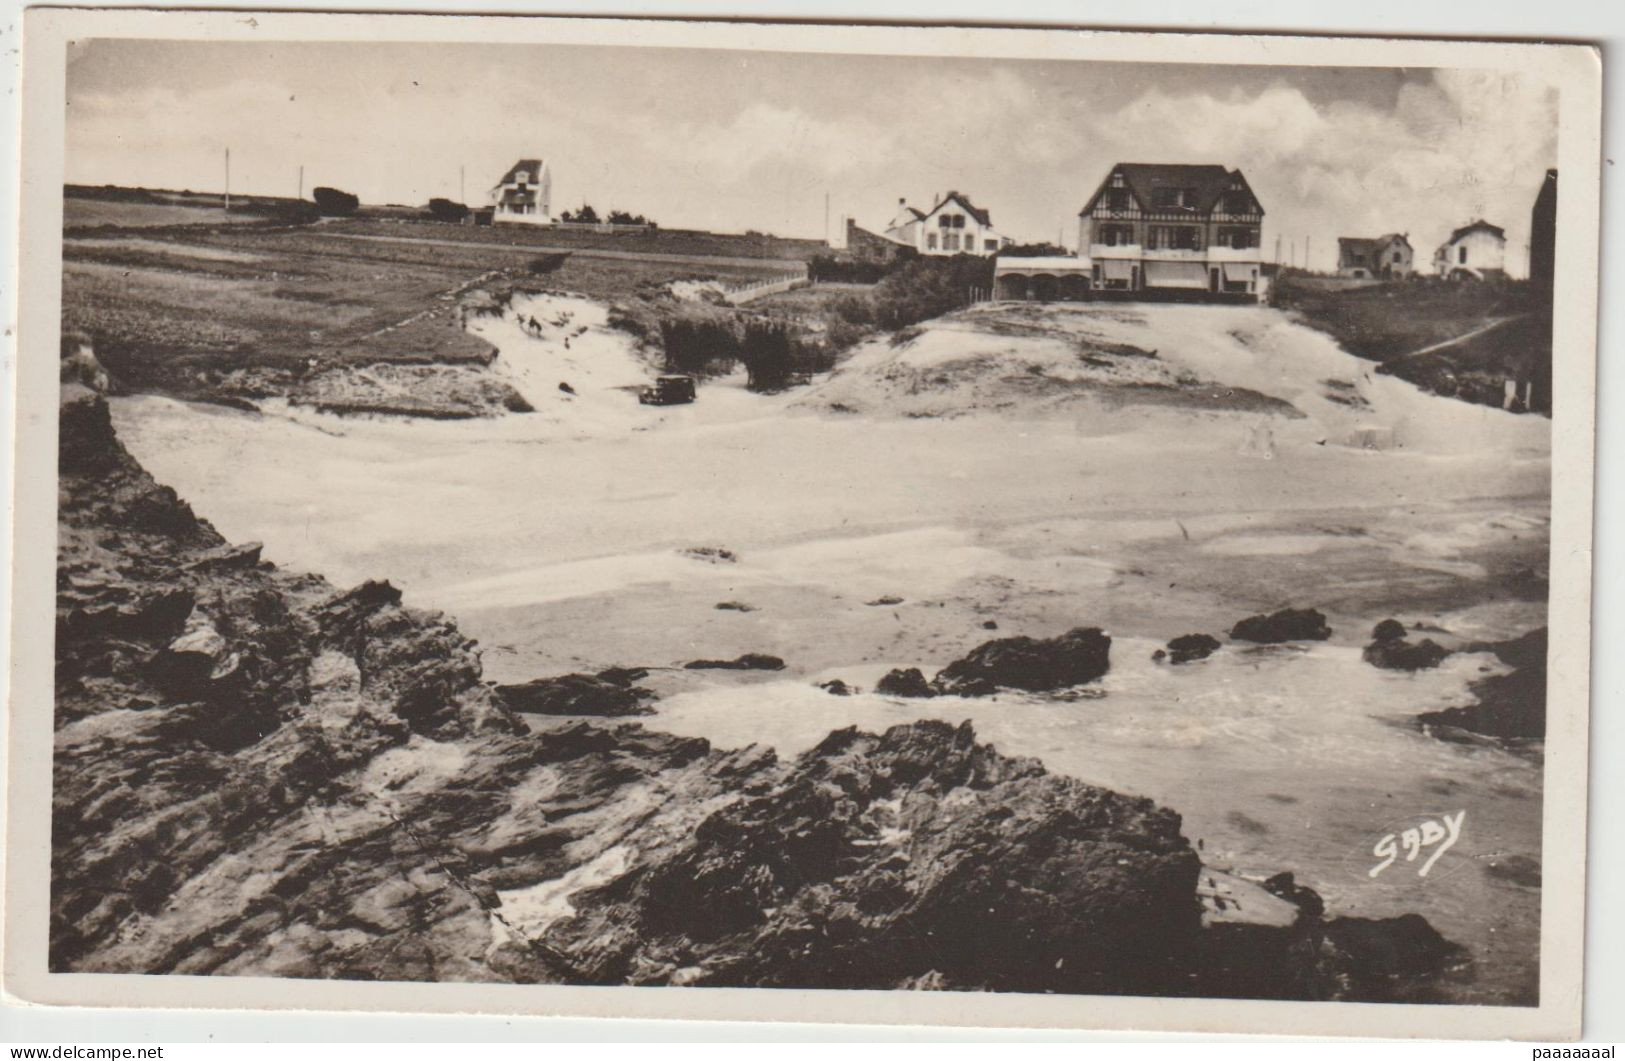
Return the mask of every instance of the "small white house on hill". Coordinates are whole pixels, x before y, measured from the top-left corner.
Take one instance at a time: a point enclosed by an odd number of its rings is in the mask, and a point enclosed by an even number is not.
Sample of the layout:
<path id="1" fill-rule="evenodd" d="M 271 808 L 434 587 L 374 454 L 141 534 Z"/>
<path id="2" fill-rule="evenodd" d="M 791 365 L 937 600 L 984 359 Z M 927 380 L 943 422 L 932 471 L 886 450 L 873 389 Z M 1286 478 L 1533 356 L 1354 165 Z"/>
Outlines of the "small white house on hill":
<path id="1" fill-rule="evenodd" d="M 1497 279 L 1505 277 L 1505 234 L 1502 228 L 1480 219 L 1453 231 L 1449 239 L 1435 251 L 1434 266 L 1439 276 L 1452 279 Z"/>
<path id="2" fill-rule="evenodd" d="M 886 238 L 914 248 L 921 254 L 940 256 L 963 254 L 990 256 L 1012 241 L 993 230 L 989 211 L 975 206 L 964 194 L 949 190 L 929 211 L 921 211 L 907 205 L 905 200 L 899 199 L 899 212 L 884 233 Z"/>
<path id="3" fill-rule="evenodd" d="M 542 225 L 553 224 L 550 208 L 551 172 L 544 159 L 522 159 L 515 163 L 491 191 L 494 223 L 520 223 Z"/>

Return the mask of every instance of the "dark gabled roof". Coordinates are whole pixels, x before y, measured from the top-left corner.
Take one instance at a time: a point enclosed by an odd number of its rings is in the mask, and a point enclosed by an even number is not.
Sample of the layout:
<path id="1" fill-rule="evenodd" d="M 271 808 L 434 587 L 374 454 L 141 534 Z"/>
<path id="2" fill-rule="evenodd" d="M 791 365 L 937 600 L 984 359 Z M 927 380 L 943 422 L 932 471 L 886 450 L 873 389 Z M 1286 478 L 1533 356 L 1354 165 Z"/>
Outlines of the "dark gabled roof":
<path id="1" fill-rule="evenodd" d="M 1477 219 L 1469 224 L 1453 230 L 1445 244 L 1453 243 L 1464 235 L 1477 230 L 1488 231 L 1498 238 L 1504 240 L 1505 236 L 1504 229 L 1481 219 Z"/>
<path id="2" fill-rule="evenodd" d="M 1410 247 L 1407 235 L 1398 233 L 1389 233 L 1375 238 L 1351 237 L 1342 237 L 1338 239 L 1340 253 L 1345 251 L 1364 254 L 1373 252 L 1395 243 L 1402 243 Z"/>
<path id="3" fill-rule="evenodd" d="M 951 190 L 944 195 L 941 200 L 921 217 L 923 219 L 932 215 L 950 202 L 957 202 L 966 212 L 977 220 L 979 224 L 985 227 L 992 227 L 989 212 L 972 204 L 965 196 L 958 192 Z"/>
<path id="4" fill-rule="evenodd" d="M 519 159 L 506 173 L 497 184 L 496 187 L 515 182 L 519 173 L 525 172 L 529 181 L 533 183 L 540 181 L 540 171 L 543 164 L 541 159 Z"/>
<path id="5" fill-rule="evenodd" d="M 1194 188 L 1196 205 L 1188 208 L 1193 212 L 1209 213 L 1236 180 L 1252 196 L 1252 190 L 1239 170 L 1230 170 L 1219 164 L 1168 164 L 1118 163 L 1111 168 L 1081 212 L 1086 214 L 1092 210 L 1100 197 L 1107 189 L 1114 174 L 1122 173 L 1126 185 L 1143 210 L 1154 210 L 1155 191 L 1160 188 Z M 1260 203 L 1259 212 L 1264 213 Z"/>

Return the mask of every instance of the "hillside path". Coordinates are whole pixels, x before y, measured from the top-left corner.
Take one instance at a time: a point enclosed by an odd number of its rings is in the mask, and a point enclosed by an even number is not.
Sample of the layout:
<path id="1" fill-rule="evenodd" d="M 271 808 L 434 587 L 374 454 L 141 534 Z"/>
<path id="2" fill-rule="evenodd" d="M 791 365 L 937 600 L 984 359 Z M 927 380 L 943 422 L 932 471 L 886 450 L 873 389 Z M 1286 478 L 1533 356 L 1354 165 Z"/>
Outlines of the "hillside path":
<path id="1" fill-rule="evenodd" d="M 1528 316 L 1530 314 L 1518 314 L 1506 317 L 1497 318 L 1467 332 L 1432 344 L 1390 360 L 1387 365 L 1415 358 L 1454 346 L 1512 322 Z"/>

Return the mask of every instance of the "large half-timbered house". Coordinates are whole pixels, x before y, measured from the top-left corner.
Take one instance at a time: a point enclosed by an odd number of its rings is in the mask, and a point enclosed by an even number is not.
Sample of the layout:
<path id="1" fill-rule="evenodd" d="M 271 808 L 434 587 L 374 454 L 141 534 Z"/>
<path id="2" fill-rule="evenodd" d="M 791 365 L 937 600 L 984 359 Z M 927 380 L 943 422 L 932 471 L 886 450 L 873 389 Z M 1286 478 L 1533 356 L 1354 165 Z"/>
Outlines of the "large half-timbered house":
<path id="1" fill-rule="evenodd" d="M 1167 290 L 1204 291 L 1216 294 L 1261 295 L 1267 282 L 1261 245 L 1262 207 L 1242 173 L 1219 165 L 1121 163 L 1114 165 L 1080 214 L 1078 256 L 1091 262 L 1091 282 L 1094 289 L 1130 291 Z"/>

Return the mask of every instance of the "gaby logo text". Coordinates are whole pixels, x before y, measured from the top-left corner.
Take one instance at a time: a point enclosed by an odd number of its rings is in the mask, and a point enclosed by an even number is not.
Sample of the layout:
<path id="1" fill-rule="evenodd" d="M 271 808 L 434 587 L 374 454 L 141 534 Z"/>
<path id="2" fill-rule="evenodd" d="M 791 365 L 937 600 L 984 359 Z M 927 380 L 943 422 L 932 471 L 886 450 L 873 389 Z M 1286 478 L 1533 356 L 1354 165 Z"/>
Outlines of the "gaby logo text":
<path id="1" fill-rule="evenodd" d="M 1394 864 L 1403 855 L 1405 862 L 1414 862 L 1426 848 L 1431 850 L 1417 871 L 1418 876 L 1425 877 L 1444 853 L 1456 844 L 1460 836 L 1466 812 L 1462 811 L 1428 818 L 1416 825 L 1395 833 L 1387 833 L 1377 841 L 1371 853 L 1382 860 L 1368 871 L 1368 876 L 1375 878 Z"/>

